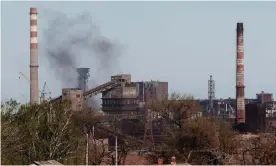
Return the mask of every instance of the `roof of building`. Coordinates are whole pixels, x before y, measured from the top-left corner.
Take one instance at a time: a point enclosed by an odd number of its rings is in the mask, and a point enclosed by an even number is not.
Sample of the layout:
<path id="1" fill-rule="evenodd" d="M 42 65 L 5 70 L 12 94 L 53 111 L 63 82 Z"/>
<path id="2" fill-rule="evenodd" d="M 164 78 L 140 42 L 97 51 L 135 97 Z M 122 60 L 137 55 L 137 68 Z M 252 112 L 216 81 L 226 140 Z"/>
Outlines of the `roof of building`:
<path id="1" fill-rule="evenodd" d="M 49 160 L 45 161 L 34 161 L 33 164 L 30 165 L 62 165 L 62 164 L 54 160 Z"/>

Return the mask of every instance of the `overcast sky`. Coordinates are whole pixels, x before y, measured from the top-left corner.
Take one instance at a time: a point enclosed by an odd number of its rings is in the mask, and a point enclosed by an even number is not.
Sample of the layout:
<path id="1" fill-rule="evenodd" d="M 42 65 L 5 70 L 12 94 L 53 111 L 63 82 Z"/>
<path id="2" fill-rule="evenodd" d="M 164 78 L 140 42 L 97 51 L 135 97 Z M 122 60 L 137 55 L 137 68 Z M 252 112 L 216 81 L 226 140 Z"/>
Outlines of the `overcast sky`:
<path id="1" fill-rule="evenodd" d="M 236 38 L 236 22 L 244 22 L 245 66 L 245 91 L 246 97 L 255 98 L 255 94 L 261 91 L 270 92 L 276 95 L 276 46 L 276 2 L 2 2 L 1 13 L 1 36 L 2 46 L 1 59 L 2 99 L 14 98 L 24 102 L 29 101 L 29 88 L 28 81 L 19 78 L 18 72 L 22 72 L 29 78 L 29 28 L 29 7 L 38 7 L 38 28 L 39 42 L 43 42 L 42 29 L 48 23 L 41 12 L 49 9 L 61 12 L 71 16 L 88 11 L 93 18 L 93 22 L 100 28 L 101 34 L 122 44 L 124 48 L 118 60 L 118 65 L 113 69 L 113 73 L 131 73 L 133 81 L 152 80 L 168 81 L 170 92 L 190 93 L 197 98 L 207 98 L 209 75 L 213 75 L 216 85 L 216 98 L 235 97 L 235 64 L 236 50 L 235 46 Z M 53 97 L 58 96 L 61 92 L 62 85 L 51 68 L 44 53 L 40 50 L 39 55 L 39 76 L 40 90 L 46 80 Z M 80 59 L 79 66 L 91 68 L 91 77 L 98 84 L 103 83 L 108 80 L 110 76 L 99 76 L 98 71 L 93 69 L 93 59 Z M 39 50 L 44 46 L 40 44 Z"/>

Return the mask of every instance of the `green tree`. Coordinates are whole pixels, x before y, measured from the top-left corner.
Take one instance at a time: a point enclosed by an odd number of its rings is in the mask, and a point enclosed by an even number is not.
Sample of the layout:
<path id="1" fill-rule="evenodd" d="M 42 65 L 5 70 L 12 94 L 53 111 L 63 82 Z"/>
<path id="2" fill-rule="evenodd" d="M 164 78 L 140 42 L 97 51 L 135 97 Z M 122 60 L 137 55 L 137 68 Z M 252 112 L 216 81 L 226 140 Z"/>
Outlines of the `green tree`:
<path id="1" fill-rule="evenodd" d="M 23 145 L 24 147 L 24 136 L 19 129 L 15 124 L 15 117 L 14 115 L 19 108 L 20 104 L 14 100 L 11 99 L 11 100 L 1 104 L 1 164 L 15 164 L 20 163 L 23 159 L 24 161 L 24 157 L 22 157 L 22 153 L 24 152 Z"/>
<path id="2" fill-rule="evenodd" d="M 57 104 L 44 103 L 39 105 L 21 105 L 18 110 L 14 107 L 15 103 L 10 101 L 2 105 L 2 113 L 5 112 L 1 116 L 4 121 L 2 121 L 2 132 L 1 130 L 2 138 L 2 152 L 7 152 L 5 155 L 1 157 L 3 164 L 29 164 L 33 161 L 42 160 L 50 160 L 50 159 L 62 161 L 76 150 L 79 133 L 72 120 L 72 113 L 70 103 L 65 101 L 61 103 Z M 14 140 L 7 135 L 9 132 L 16 136 Z M 13 160 L 16 154 L 19 160 Z M 13 143 L 13 147 L 7 146 Z"/>

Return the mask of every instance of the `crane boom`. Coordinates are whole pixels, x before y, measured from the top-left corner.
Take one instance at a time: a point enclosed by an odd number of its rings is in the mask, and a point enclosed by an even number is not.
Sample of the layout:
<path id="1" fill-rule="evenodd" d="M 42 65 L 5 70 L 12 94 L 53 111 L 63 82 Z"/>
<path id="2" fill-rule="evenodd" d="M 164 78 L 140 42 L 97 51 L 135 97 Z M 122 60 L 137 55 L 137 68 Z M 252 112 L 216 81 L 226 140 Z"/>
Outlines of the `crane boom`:
<path id="1" fill-rule="evenodd" d="M 18 73 L 22 76 L 30 83 L 30 81 L 26 75 L 21 72 Z M 20 75 L 19 78 L 20 80 Z"/>
<path id="2" fill-rule="evenodd" d="M 45 95 L 47 94 L 51 94 L 51 93 L 45 81 L 43 87 L 42 92 L 40 89 L 39 92 L 41 93 L 40 98 L 40 102 L 44 100 L 45 100 Z M 24 79 L 28 81 L 30 84 L 30 81 L 26 75 L 24 73 L 20 72 L 19 73 L 20 75 L 24 77 Z M 19 75 L 19 80 L 21 78 Z M 47 93 L 46 90 L 46 89 L 48 89 Z"/>

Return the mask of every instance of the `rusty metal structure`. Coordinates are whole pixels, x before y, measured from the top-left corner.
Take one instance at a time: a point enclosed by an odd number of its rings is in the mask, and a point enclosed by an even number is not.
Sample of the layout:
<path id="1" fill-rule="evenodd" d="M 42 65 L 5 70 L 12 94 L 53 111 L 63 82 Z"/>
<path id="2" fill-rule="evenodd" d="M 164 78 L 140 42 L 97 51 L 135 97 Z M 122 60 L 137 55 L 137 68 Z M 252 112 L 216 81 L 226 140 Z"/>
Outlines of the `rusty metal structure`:
<path id="1" fill-rule="evenodd" d="M 236 120 L 237 124 L 244 124 L 245 122 L 245 106 L 244 95 L 245 97 L 244 88 L 245 88 L 244 83 L 244 48 L 243 23 L 237 23 L 237 44 L 236 71 Z"/>
<path id="2" fill-rule="evenodd" d="M 35 8 L 30 8 L 30 103 L 33 104 L 40 102 L 39 101 L 39 94 L 38 75 L 38 42 L 37 23 L 37 9 Z"/>

